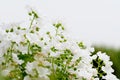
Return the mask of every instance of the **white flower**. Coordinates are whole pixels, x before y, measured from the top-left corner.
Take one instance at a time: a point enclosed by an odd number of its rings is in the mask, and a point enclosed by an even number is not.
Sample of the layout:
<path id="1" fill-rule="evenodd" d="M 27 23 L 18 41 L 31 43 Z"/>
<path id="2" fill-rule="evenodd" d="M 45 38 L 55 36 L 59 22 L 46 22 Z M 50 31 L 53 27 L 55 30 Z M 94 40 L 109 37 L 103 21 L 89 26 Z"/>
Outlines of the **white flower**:
<path id="1" fill-rule="evenodd" d="M 30 76 L 26 76 L 25 75 L 24 80 L 31 80 Z"/>
<path id="2" fill-rule="evenodd" d="M 18 54 L 12 53 L 13 62 L 14 60 L 16 63 L 21 65 L 21 64 L 25 62 L 23 60 L 19 60 L 18 56 L 16 55 Z"/>
<path id="3" fill-rule="evenodd" d="M 4 76 L 8 76 L 11 71 L 14 70 L 15 66 L 12 66 L 10 62 L 7 66 L 10 66 L 5 68 L 6 69 L 2 69 L 1 74 Z"/>
<path id="4" fill-rule="evenodd" d="M 24 46 L 20 44 L 15 48 L 21 51 L 23 55 L 24 54 L 27 54 L 28 50 L 27 52 L 28 48 L 28 46 Z"/>
<path id="5" fill-rule="evenodd" d="M 110 74 L 114 72 L 114 71 L 111 66 L 105 65 L 107 66 L 103 66 L 102 69 L 104 71 L 108 74 Z"/>
<path id="6" fill-rule="evenodd" d="M 26 67 L 26 73 L 29 74 L 33 74 L 33 70 L 35 67 L 33 63 L 28 62 L 28 64 L 27 62 L 25 69 Z"/>
<path id="7" fill-rule="evenodd" d="M 40 78 L 48 78 L 48 75 L 50 75 L 50 71 L 46 68 L 40 67 L 35 68 L 37 69 L 38 73 Z"/>
<path id="8" fill-rule="evenodd" d="M 7 76 L 11 70 L 10 69 L 6 69 L 2 71 L 2 75 Z"/>
<path id="9" fill-rule="evenodd" d="M 40 41 L 39 38 L 39 36 L 35 34 L 31 34 L 29 33 L 27 34 L 26 35 L 27 39 L 30 40 L 31 43 L 36 43 Z"/>
<path id="10" fill-rule="evenodd" d="M 110 80 L 119 80 L 116 76 L 112 74 L 107 74 L 109 75 L 104 76 L 103 79 Z"/>
<path id="11" fill-rule="evenodd" d="M 110 59 L 110 57 L 105 54 L 107 53 L 101 53 L 100 50 L 97 54 L 101 60 L 105 61 L 107 63 Z"/>
<path id="12" fill-rule="evenodd" d="M 92 52 L 94 52 L 94 48 L 88 43 L 84 43 L 85 48 L 80 48 L 78 44 L 73 40 L 68 37 L 61 28 L 61 24 L 55 24 L 55 26 L 51 25 L 48 20 L 40 22 L 41 18 L 37 18 L 37 15 L 32 8 L 29 8 L 29 13 L 31 20 L 34 16 L 35 18 L 32 24 L 32 25 L 26 24 L 28 22 L 26 21 L 25 20 L 25 24 L 17 24 L 8 25 L 0 27 L 0 33 L 1 31 L 0 38 L 0 66 L 2 74 L 6 76 L 11 76 L 15 78 L 13 75 L 14 74 L 18 75 L 21 78 L 20 76 L 23 75 L 24 79 L 25 80 L 50 80 L 50 76 L 51 76 L 53 72 L 53 67 L 56 75 L 57 70 L 55 69 L 63 69 L 62 71 L 70 73 L 70 75 L 66 75 L 70 76 L 75 74 L 78 79 L 77 80 L 82 80 L 84 78 L 88 80 L 99 80 L 99 78 L 94 78 L 94 76 L 97 76 L 98 72 L 96 68 L 93 68 L 93 66 L 92 61 L 97 59 L 98 58 L 103 61 L 105 65 L 100 68 L 108 75 L 102 76 L 102 77 L 107 80 L 119 80 L 112 74 L 114 71 L 111 66 L 113 64 L 110 60 L 110 57 L 108 56 L 104 53 L 99 52 L 91 57 Z M 58 73 L 55 78 L 59 77 L 62 73 L 58 71 Z M 76 80 L 75 77 L 73 76 L 72 76 L 71 80 Z M 25 71 L 26 75 L 24 76 L 23 74 Z M 13 42 L 15 42 L 15 45 L 12 45 Z M 63 76 L 67 78 L 67 77 L 63 75 Z M 31 28 L 30 29 L 30 25 L 31 25 Z M 20 27 L 23 26 L 25 27 Z M 35 44 L 37 45 L 32 45 Z M 17 74 L 16 72 L 17 69 Z M 65 71 L 64 70 L 65 67 Z"/>

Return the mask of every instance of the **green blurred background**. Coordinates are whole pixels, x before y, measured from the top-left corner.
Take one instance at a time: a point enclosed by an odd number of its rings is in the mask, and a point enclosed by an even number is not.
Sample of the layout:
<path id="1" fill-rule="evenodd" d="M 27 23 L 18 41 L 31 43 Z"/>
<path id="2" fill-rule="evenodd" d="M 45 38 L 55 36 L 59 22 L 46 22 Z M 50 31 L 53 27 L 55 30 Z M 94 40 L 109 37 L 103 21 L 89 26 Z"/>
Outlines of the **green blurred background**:
<path id="1" fill-rule="evenodd" d="M 113 62 L 113 66 L 112 66 L 115 71 L 114 73 L 120 80 L 120 48 L 108 47 L 109 46 L 99 45 L 95 45 L 94 48 L 95 46 L 95 50 L 94 54 L 99 51 L 104 52 L 108 53 L 106 54 L 109 55 L 112 62 Z"/>

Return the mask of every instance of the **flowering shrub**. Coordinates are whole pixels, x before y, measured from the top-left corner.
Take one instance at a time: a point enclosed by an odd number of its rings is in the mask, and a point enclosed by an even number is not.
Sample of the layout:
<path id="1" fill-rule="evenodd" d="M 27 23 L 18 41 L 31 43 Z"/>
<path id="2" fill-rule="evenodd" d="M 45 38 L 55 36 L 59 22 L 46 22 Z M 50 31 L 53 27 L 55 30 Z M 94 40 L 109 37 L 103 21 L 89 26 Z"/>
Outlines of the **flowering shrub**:
<path id="1" fill-rule="evenodd" d="M 52 24 L 46 23 L 43 25 L 41 25 L 41 22 L 39 17 L 35 11 L 31 10 L 29 13 L 30 18 L 31 18 L 29 26 L 24 26 L 19 24 L 15 24 L 7 27 L 6 26 L 0 27 L 0 71 L 1 79 L 8 80 L 118 80 L 115 75 L 111 74 L 115 71 L 111 68 L 112 63 L 110 60 L 109 56 L 108 56 L 104 53 L 99 52 L 95 54 L 91 53 L 94 52 L 94 48 L 90 46 L 85 45 L 83 42 L 76 42 L 70 39 L 64 32 L 64 27 L 60 22 Z"/>

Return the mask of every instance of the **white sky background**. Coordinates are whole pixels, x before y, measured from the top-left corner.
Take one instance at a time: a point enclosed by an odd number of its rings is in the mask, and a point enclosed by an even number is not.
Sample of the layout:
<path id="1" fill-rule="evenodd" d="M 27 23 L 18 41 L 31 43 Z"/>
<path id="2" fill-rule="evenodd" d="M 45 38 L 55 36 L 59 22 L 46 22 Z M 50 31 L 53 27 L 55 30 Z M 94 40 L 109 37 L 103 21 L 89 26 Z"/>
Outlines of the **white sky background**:
<path id="1" fill-rule="evenodd" d="M 120 46 L 120 0 L 0 0 L 0 24 L 4 23 L 19 22 L 25 20 L 25 19 L 27 16 L 25 7 L 28 5 L 32 6 L 37 9 L 41 16 L 45 16 L 49 18 L 50 19 L 57 20 L 55 19 L 60 20 L 67 26 L 67 30 L 72 38 L 79 39 L 84 41 L 85 40 L 91 41 L 91 43 L 104 44 L 112 46 Z"/>

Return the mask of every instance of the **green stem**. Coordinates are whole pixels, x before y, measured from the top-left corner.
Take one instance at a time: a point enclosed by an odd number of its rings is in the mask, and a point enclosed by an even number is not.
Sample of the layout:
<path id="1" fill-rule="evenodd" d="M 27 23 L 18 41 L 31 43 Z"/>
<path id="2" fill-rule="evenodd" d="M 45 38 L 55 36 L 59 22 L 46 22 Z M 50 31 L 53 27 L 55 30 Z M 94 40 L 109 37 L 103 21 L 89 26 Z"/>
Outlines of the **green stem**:
<path id="1" fill-rule="evenodd" d="M 52 58 L 52 65 L 53 77 L 54 80 L 57 78 L 55 78 L 55 74 L 54 63 L 54 58 Z"/>
<path id="2" fill-rule="evenodd" d="M 31 19 L 30 28 L 31 28 L 35 18 L 35 17 L 34 15 L 32 21 Z"/>
<path id="3" fill-rule="evenodd" d="M 30 42 L 28 40 L 28 54 L 30 54 Z"/>
<path id="4" fill-rule="evenodd" d="M 56 37 L 58 34 L 58 29 L 56 29 Z"/>

